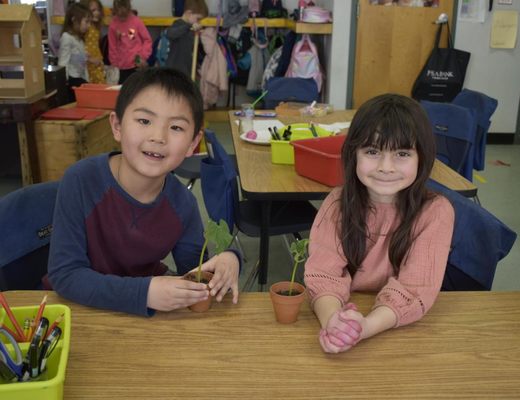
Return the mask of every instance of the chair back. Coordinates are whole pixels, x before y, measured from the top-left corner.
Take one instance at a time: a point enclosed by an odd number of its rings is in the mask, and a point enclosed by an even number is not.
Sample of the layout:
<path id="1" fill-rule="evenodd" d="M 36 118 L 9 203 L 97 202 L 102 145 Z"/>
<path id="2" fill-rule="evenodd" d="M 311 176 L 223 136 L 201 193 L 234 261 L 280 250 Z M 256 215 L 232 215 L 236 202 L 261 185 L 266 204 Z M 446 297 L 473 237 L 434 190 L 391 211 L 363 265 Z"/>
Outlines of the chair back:
<path id="1" fill-rule="evenodd" d="M 315 100 L 317 101 L 319 97 L 318 87 L 315 80 L 310 78 L 273 77 L 266 84 L 267 93 L 264 99 L 265 108 L 270 109 L 274 109 L 281 102 L 295 102 L 310 103 Z"/>
<path id="2" fill-rule="evenodd" d="M 437 147 L 436 152 L 436 157 L 468 180 L 472 181 L 474 144 L 476 128 L 476 120 L 473 112 L 463 107 L 447 103 L 441 103 L 425 101 L 421 101 L 421 104 L 427 113 L 432 126 L 432 130 L 435 135 Z"/>
<path id="3" fill-rule="evenodd" d="M 204 203 L 209 216 L 212 220 L 219 222 L 221 218 L 226 221 L 231 232 L 232 232 L 236 221 L 235 217 L 238 207 L 238 195 L 237 176 L 236 169 L 231 159 L 223 147 L 218 140 L 214 132 L 206 130 L 205 135 L 208 157 L 201 160 L 200 173 L 201 185 Z"/>
<path id="4" fill-rule="evenodd" d="M 496 269 L 498 262 L 508 254 L 516 240 L 517 234 L 486 210 L 479 205 L 456 192 L 430 179 L 427 186 L 432 190 L 445 196 L 451 203 L 455 212 L 455 222 L 450 251 L 442 290 L 491 290 Z"/>
<path id="5" fill-rule="evenodd" d="M 47 182 L 45 183 L 35 184 L 19 189 L 0 198 L 0 228 L 2 232 L 2 239 L 0 243 L 0 290 L 26 289 L 35 289 L 39 286 L 41 279 L 47 271 L 48 248 L 51 234 L 54 209 L 59 182 Z"/>
<path id="6" fill-rule="evenodd" d="M 475 114 L 477 122 L 475 142 L 475 147 L 473 163 L 476 170 L 483 170 L 485 167 L 485 150 L 488 130 L 491 123 L 490 119 L 496 109 L 498 104 L 497 100 L 479 92 L 467 89 L 464 89 L 453 99 L 452 104 L 464 107 L 473 111 Z"/>

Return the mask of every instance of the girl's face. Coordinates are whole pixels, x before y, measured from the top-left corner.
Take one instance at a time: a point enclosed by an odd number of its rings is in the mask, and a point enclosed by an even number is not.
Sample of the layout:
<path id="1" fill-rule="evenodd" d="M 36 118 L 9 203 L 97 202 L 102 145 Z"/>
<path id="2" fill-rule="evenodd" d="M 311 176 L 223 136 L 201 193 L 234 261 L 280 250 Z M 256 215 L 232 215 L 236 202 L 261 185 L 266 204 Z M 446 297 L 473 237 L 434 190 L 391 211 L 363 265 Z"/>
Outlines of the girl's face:
<path id="1" fill-rule="evenodd" d="M 125 7 L 119 7 L 113 11 L 115 11 L 115 16 L 124 21 L 128 16 L 130 12 L 130 9 Z"/>
<path id="2" fill-rule="evenodd" d="M 81 19 L 81 20 L 78 27 L 78 31 L 82 34 L 85 34 L 88 30 L 90 26 L 90 19 L 89 17 L 85 17 Z"/>
<path id="3" fill-rule="evenodd" d="M 97 2 L 94 1 L 89 3 L 89 8 L 92 14 L 92 20 L 93 22 L 97 22 L 100 20 L 101 12 L 101 11 Z"/>
<path id="4" fill-rule="evenodd" d="M 398 192 L 410 186 L 415 180 L 417 175 L 419 160 L 418 155 L 415 149 L 398 149 L 394 150 L 384 149 L 381 150 L 374 147 L 365 147 L 357 150 L 356 153 L 357 158 L 356 171 L 358 178 L 366 187 L 368 191 L 370 199 L 375 202 L 388 203 L 393 203 Z"/>

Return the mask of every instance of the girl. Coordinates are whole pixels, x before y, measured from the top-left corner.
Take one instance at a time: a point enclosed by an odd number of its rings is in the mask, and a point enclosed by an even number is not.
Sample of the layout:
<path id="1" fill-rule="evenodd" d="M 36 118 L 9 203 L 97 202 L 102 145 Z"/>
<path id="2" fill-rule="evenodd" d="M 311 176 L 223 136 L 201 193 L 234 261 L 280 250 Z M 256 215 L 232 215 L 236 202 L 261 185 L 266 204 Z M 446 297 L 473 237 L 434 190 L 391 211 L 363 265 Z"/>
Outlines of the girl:
<path id="1" fill-rule="evenodd" d="M 439 292 L 445 271 L 454 223 L 454 211 L 448 200 L 427 190 L 425 185 L 432 169 L 435 157 L 435 143 L 428 117 L 417 102 L 401 95 L 385 94 L 374 98 L 362 105 L 355 115 L 342 150 L 342 158 L 345 186 L 332 190 L 321 206 L 310 233 L 309 258 L 305 266 L 305 282 L 309 291 L 313 308 L 322 328 L 319 334 L 319 341 L 323 350 L 329 353 L 346 351 L 363 339 L 368 338 L 388 329 L 408 324 L 418 320 L 431 308 Z M 354 304 L 347 302 L 352 291 L 378 291 L 372 310 L 366 316 L 359 312 Z"/>
<path id="2" fill-rule="evenodd" d="M 58 55 L 58 64 L 66 67 L 67 84 L 69 91 L 69 102 L 75 102 L 75 97 L 74 92 L 72 88 L 79 86 L 88 81 L 88 73 L 86 68 L 87 54 L 85 50 L 84 37 L 90 25 L 90 12 L 88 8 L 78 3 L 74 3 L 68 7 L 65 17 L 63 29 L 60 39 L 60 45 Z"/>
<path id="3" fill-rule="evenodd" d="M 104 13 L 103 12 L 103 6 L 99 0 L 82 0 L 81 4 L 85 5 L 90 10 L 92 17 L 90 26 L 85 36 L 85 45 L 88 56 L 87 65 L 89 80 L 92 83 L 98 83 L 100 84 L 105 83 L 105 73 L 102 54 L 99 46 L 100 32 L 103 22 Z"/>
<path id="4" fill-rule="evenodd" d="M 152 40 L 147 29 L 141 20 L 132 13 L 130 0 L 114 0 L 113 5 L 113 18 L 109 26 L 108 38 L 109 46 L 109 57 L 111 65 L 119 68 L 120 72 L 119 84 L 122 84 L 137 68 L 141 68 L 146 65 L 146 61 L 151 54 L 152 50 Z"/>

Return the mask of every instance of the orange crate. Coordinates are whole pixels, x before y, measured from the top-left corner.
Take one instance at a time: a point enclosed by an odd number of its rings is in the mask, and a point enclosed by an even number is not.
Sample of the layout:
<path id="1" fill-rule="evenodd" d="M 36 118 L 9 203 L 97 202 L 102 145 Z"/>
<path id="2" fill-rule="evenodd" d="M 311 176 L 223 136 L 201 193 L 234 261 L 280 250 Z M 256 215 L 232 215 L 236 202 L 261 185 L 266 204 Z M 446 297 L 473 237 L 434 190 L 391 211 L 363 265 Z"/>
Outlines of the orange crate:
<path id="1" fill-rule="evenodd" d="M 74 87 L 75 94 L 78 108 L 79 107 L 114 110 L 119 92 L 117 89 L 108 89 L 114 86 L 111 85 L 101 84 L 93 84 L 87 83 L 82 85 L 79 87 Z"/>
<path id="2" fill-rule="evenodd" d="M 346 135 L 340 135 L 327 137 L 297 140 L 290 143 L 294 146 L 295 164 L 295 169 L 298 174 L 329 186 L 338 186 L 343 184 L 343 170 L 341 162 L 341 151 Z"/>

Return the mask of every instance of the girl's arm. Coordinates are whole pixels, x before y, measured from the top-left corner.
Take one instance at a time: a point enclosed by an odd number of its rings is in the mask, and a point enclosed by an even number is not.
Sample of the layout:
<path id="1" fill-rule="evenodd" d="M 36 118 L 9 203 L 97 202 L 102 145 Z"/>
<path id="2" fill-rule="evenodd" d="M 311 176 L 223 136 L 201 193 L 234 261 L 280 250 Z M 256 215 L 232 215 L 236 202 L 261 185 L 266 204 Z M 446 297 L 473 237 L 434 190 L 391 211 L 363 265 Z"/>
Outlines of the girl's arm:
<path id="1" fill-rule="evenodd" d="M 63 33 L 60 38 L 60 43 L 58 55 L 58 65 L 64 66 L 66 70 L 66 74 L 67 78 L 69 77 L 68 64 L 69 66 L 71 55 L 72 47 L 72 43 L 68 34 L 67 33 Z"/>
<path id="2" fill-rule="evenodd" d="M 139 54 L 144 63 L 149 58 L 152 52 L 152 45 L 153 41 L 148 30 L 144 24 L 140 19 L 138 25 L 139 35 L 142 41 L 141 46 L 141 50 L 140 48 Z"/>
<path id="3" fill-rule="evenodd" d="M 120 60 L 118 49 L 118 40 L 116 32 L 116 29 L 112 23 L 109 25 L 108 36 L 109 52 L 108 52 L 110 64 L 113 66 L 118 67 L 120 66 Z"/>

